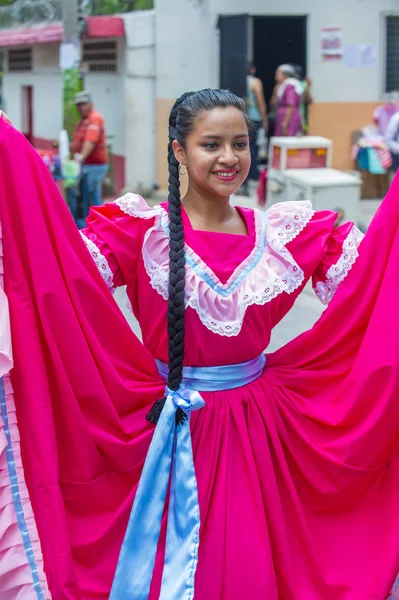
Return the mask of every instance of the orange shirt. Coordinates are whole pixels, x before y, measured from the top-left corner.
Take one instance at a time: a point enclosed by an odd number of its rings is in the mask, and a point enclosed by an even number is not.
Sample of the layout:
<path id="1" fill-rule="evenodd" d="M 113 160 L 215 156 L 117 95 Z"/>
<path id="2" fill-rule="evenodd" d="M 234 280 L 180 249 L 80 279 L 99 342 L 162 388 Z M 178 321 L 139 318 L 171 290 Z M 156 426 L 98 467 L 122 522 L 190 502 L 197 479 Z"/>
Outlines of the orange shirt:
<path id="1" fill-rule="evenodd" d="M 108 163 L 108 154 L 106 149 L 105 132 L 105 124 L 103 116 L 95 110 L 92 110 L 89 114 L 87 118 L 81 120 L 76 128 L 73 136 L 72 147 L 74 153 L 81 153 L 85 141 L 90 141 L 95 143 L 95 146 L 91 154 L 84 160 L 85 164 L 104 164 Z"/>

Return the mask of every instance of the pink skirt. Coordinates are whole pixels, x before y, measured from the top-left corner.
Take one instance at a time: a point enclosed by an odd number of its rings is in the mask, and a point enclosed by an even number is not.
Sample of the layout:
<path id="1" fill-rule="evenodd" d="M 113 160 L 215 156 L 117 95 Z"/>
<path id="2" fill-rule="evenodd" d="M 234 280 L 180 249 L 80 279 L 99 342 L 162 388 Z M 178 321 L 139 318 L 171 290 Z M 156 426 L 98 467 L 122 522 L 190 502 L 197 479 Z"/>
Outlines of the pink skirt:
<path id="1" fill-rule="evenodd" d="M 296 136 L 303 133 L 303 127 L 302 120 L 300 112 L 299 107 L 295 106 L 291 117 L 288 126 L 286 136 Z M 277 116 L 274 136 L 283 136 L 282 128 L 287 108 L 289 108 L 285 106 L 278 107 Z"/>

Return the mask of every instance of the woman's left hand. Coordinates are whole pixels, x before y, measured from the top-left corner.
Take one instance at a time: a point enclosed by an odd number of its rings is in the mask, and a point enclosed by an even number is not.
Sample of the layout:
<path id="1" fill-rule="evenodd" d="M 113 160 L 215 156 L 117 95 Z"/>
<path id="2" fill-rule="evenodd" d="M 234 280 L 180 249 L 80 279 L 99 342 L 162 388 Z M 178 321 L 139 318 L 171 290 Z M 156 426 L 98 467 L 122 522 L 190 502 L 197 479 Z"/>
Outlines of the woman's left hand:
<path id="1" fill-rule="evenodd" d="M 0 111 L 0 119 L 4 119 L 9 123 L 11 124 L 11 122 L 7 115 L 1 110 Z"/>

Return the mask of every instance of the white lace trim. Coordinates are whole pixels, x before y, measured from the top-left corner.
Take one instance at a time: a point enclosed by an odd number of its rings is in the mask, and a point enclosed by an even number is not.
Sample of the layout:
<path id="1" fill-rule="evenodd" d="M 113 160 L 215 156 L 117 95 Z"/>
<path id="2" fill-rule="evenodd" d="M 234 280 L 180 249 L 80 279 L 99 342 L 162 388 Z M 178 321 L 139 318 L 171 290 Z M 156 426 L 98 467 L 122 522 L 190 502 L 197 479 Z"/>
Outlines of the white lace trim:
<path id="1" fill-rule="evenodd" d="M 299 287 L 304 279 L 304 274 L 286 247 L 305 227 L 314 214 L 310 201 L 286 202 L 274 205 L 265 214 L 255 210 L 255 229 L 256 235 L 254 249 L 235 271 L 226 283 L 222 284 L 215 274 L 192 249 L 186 245 L 186 279 L 185 283 L 186 305 L 196 311 L 202 323 L 214 333 L 225 336 L 235 336 L 239 334 L 247 308 L 253 304 L 264 305 L 283 292 L 290 293 Z M 138 218 L 154 218 L 154 224 L 145 233 L 142 249 L 144 265 L 152 286 L 166 301 L 168 297 L 169 261 L 168 214 L 161 206 L 150 208 L 141 197 L 133 194 L 127 194 L 116 202 L 125 213 Z"/>
<path id="2" fill-rule="evenodd" d="M 150 207 L 144 199 L 140 195 L 132 193 L 126 193 L 125 195 L 115 200 L 115 204 L 125 213 L 131 216 L 138 218 L 148 219 L 156 217 L 160 218 L 159 217 L 159 211 L 161 207 L 157 206 L 153 208 Z"/>
<path id="3" fill-rule="evenodd" d="M 343 244 L 342 248 L 342 252 L 337 262 L 329 268 L 326 274 L 326 278 L 325 282 L 317 282 L 315 289 L 315 293 L 324 305 L 328 305 L 334 296 L 339 286 L 346 277 L 358 257 L 358 247 L 364 236 L 364 235 L 357 227 L 353 226 Z"/>
<path id="4" fill-rule="evenodd" d="M 93 241 L 86 236 L 81 230 L 80 233 L 83 241 L 88 249 L 101 275 L 107 286 L 113 294 L 115 290 L 113 279 L 113 274 L 111 269 L 107 260 Z"/>

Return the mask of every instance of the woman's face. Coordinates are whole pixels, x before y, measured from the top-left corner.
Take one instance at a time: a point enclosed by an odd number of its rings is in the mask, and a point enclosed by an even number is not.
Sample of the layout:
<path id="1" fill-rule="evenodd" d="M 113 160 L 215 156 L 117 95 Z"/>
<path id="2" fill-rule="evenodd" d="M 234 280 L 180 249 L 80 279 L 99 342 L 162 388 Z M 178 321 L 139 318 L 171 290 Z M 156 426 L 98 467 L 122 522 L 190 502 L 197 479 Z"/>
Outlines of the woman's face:
<path id="1" fill-rule="evenodd" d="M 275 75 L 275 81 L 280 84 L 287 78 L 287 75 L 282 71 L 279 69 L 277 69 Z"/>
<path id="2" fill-rule="evenodd" d="M 236 108 L 230 107 L 228 108 L 216 108 L 209 111 L 204 111 L 198 115 L 193 129 L 188 137 L 184 148 L 175 141 L 173 145 L 176 159 L 187 167 L 189 178 L 189 187 L 200 195 L 207 197 L 229 197 L 237 190 L 247 177 L 251 161 L 248 129 L 244 114 Z"/>

